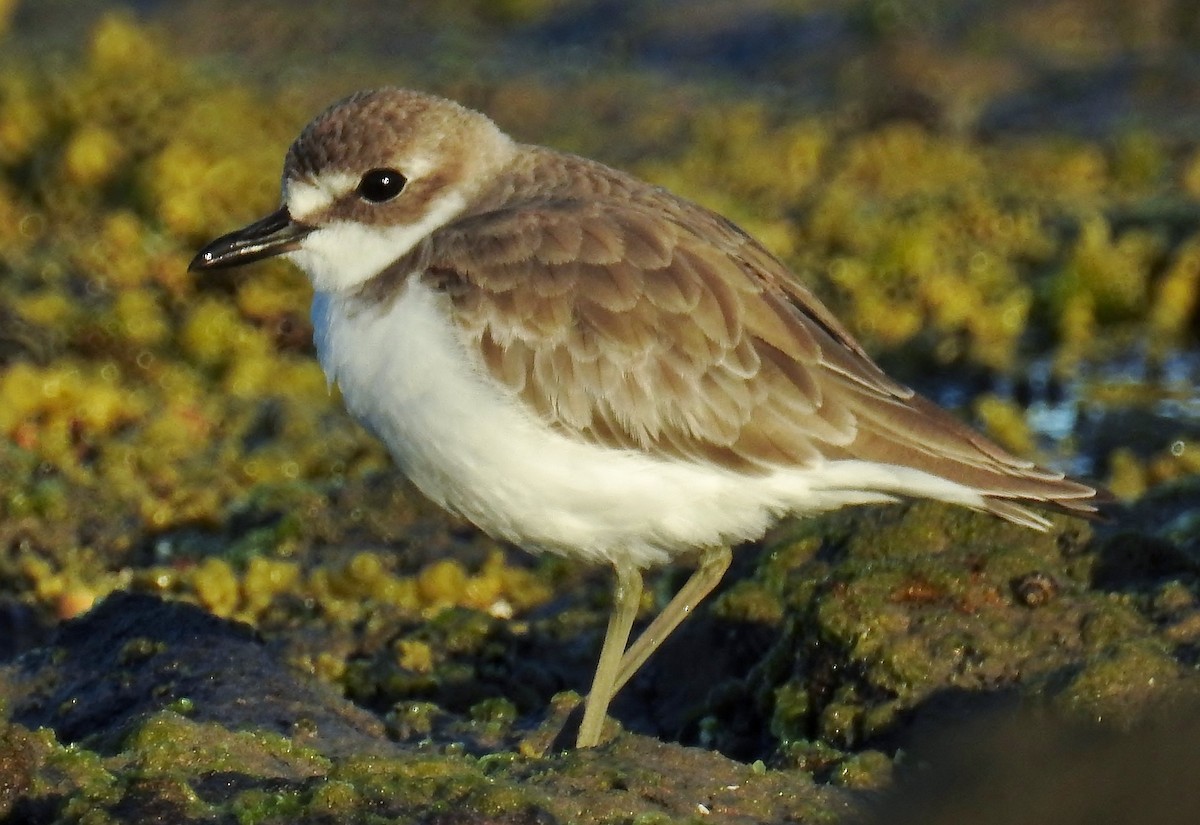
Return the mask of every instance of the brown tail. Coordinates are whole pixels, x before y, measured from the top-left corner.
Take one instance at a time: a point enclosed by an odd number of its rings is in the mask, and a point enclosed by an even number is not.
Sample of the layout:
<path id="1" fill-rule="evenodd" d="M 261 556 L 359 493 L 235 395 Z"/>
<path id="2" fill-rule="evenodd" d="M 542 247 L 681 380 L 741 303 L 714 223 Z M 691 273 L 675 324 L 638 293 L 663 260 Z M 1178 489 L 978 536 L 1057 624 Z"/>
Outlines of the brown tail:
<path id="1" fill-rule="evenodd" d="M 1099 518 L 1101 506 L 1114 500 L 1103 488 L 1076 481 L 1008 453 L 925 398 L 915 394 L 907 399 L 889 398 L 853 393 L 851 404 L 860 428 L 856 439 L 844 448 L 852 458 L 909 467 L 973 488 L 983 496 L 985 509 L 1007 520 L 1044 530 L 1049 523 L 1037 510 L 1053 510 L 1087 518 Z"/>

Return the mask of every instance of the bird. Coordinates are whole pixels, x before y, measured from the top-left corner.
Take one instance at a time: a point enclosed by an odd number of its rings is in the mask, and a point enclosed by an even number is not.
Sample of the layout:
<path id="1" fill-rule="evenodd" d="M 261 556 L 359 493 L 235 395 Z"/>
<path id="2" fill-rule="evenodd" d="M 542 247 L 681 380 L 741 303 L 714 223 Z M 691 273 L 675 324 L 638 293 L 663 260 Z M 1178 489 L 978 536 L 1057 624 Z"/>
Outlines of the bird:
<path id="1" fill-rule="evenodd" d="M 883 371 L 829 309 L 767 248 L 724 216 L 629 174 L 571 153 L 516 141 L 482 113 L 425 92 L 389 87 L 358 92 L 333 104 L 305 126 L 285 155 L 278 211 L 204 245 L 188 267 L 197 273 L 281 256 L 305 271 L 312 286 L 313 339 L 320 366 L 351 414 L 384 443 L 406 477 L 428 498 L 494 537 L 522 547 L 613 567 L 612 607 L 575 745 L 597 746 L 611 699 L 723 577 L 737 545 L 759 538 L 778 520 L 850 506 L 922 498 L 955 503 L 1039 530 L 1050 526 L 1045 510 L 1094 517 L 1104 491 L 1014 456 Z M 696 565 L 688 580 L 631 644 L 629 640 L 640 606 L 644 570 L 678 560 Z"/>

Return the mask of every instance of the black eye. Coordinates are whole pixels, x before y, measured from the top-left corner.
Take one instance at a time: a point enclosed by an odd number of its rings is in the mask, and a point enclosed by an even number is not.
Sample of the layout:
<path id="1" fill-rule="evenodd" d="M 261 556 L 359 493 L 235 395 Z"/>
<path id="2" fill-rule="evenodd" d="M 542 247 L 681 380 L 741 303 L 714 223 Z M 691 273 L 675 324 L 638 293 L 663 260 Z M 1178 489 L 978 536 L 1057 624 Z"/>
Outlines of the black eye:
<path id="1" fill-rule="evenodd" d="M 381 168 L 368 171 L 362 177 L 357 188 L 357 192 L 363 199 L 373 203 L 381 203 L 389 200 L 399 195 L 406 183 L 406 178 L 394 169 Z"/>

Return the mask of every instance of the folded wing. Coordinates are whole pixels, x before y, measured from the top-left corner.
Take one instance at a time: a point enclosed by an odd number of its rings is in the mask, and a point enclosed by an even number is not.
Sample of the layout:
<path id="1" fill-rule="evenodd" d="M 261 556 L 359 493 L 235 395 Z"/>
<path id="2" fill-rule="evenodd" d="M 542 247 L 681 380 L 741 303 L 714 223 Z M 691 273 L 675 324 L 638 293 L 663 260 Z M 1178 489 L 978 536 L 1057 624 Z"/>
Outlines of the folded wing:
<path id="1" fill-rule="evenodd" d="M 784 265 L 743 232 L 713 213 L 653 189 L 650 196 L 568 198 L 551 193 L 461 219 L 435 234 L 421 253 L 425 274 L 449 294 L 454 312 L 493 377 L 513 390 L 537 415 L 567 435 L 601 445 L 641 451 L 666 458 L 705 461 L 752 475 L 844 458 L 914 468 L 972 487 L 983 495 L 987 508 L 1011 520 L 1040 521 L 1018 502 L 1029 502 L 1087 515 L 1095 511 L 1096 490 L 1012 456 L 930 402 L 888 378 L 819 301 L 794 280 Z"/>

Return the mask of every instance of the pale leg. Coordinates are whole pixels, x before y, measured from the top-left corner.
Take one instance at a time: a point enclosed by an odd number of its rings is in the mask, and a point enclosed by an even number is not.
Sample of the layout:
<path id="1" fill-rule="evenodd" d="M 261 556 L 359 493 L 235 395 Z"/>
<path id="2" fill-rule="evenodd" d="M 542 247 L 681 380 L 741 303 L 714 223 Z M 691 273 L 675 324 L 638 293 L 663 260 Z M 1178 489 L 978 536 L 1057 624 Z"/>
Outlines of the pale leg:
<path id="1" fill-rule="evenodd" d="M 577 748 L 594 747 L 598 742 L 608 706 L 617 689 L 615 683 L 624 662 L 623 656 L 630 632 L 639 607 L 642 589 L 642 578 L 639 570 L 628 564 L 616 566 L 616 585 L 614 591 L 614 602 L 591 690 L 586 700 L 586 705 L 577 740 Z"/>
<path id="2" fill-rule="evenodd" d="M 610 698 L 618 692 L 660 645 L 713 589 L 724 575 L 731 563 L 732 553 L 728 547 L 707 549 L 703 554 L 697 569 L 661 612 L 632 644 L 621 659 L 611 690 Z"/>

